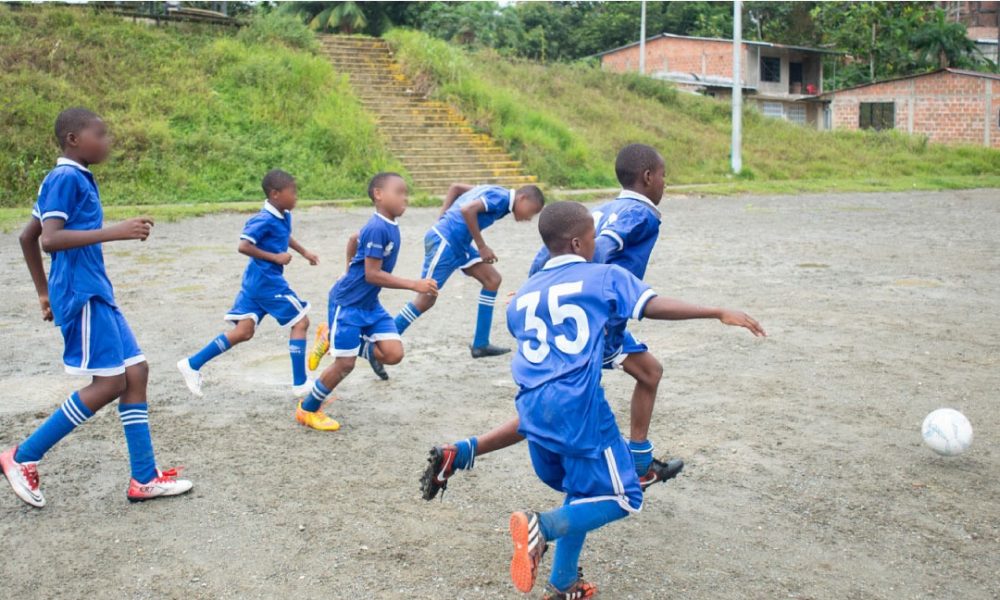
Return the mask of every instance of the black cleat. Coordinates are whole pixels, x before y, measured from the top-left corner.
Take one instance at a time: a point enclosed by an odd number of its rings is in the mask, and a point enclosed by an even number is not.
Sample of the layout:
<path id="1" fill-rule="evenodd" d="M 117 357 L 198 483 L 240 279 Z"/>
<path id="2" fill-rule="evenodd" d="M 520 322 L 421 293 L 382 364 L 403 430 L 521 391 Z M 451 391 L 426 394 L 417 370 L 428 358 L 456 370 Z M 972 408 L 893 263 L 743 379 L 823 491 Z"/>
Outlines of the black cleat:
<path id="1" fill-rule="evenodd" d="M 683 470 L 684 464 L 681 459 L 672 459 L 663 461 L 654 458 L 646 475 L 640 478 L 640 485 L 644 493 L 654 483 L 665 482 L 674 478 Z"/>
<path id="2" fill-rule="evenodd" d="M 474 358 L 479 358 L 502 355 L 510 352 L 510 349 L 496 346 L 490 344 L 480 347 L 474 347 L 470 346 L 471 356 Z"/>
<path id="3" fill-rule="evenodd" d="M 374 346 L 372 342 L 365 342 L 362 346 L 359 355 L 367 360 L 373 371 L 381 380 L 388 380 L 389 376 L 383 364 L 376 359 L 374 353 Z"/>
<path id="4" fill-rule="evenodd" d="M 439 492 L 443 493 L 447 488 L 447 481 L 454 472 L 454 462 L 457 455 L 456 446 L 446 445 L 433 447 L 427 460 L 429 463 L 420 479 L 422 498 L 430 502 Z"/>

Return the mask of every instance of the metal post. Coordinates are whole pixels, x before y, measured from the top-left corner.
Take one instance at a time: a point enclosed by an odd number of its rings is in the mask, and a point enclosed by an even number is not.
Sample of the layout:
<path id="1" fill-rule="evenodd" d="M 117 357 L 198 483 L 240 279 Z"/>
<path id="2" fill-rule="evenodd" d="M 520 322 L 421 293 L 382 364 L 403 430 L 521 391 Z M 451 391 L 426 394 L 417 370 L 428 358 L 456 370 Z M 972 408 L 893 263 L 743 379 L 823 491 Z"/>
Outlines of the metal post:
<path id="1" fill-rule="evenodd" d="M 645 60 L 646 54 L 645 50 L 646 32 L 646 0 L 641 0 L 641 25 L 639 51 L 639 75 L 645 75 Z"/>
<path id="2" fill-rule="evenodd" d="M 731 153 L 731 167 L 734 174 L 739 174 L 742 169 L 741 140 L 742 132 L 742 71 L 741 66 L 742 50 L 742 0 L 734 0 L 734 8 L 732 93 L 732 130 Z"/>

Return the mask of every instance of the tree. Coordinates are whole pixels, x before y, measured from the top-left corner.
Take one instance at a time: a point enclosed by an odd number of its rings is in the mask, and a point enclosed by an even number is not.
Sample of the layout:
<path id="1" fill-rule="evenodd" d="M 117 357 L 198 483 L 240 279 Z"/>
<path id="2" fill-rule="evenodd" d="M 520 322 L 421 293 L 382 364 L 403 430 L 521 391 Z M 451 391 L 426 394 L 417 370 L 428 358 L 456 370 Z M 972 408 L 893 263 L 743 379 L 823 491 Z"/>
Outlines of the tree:
<path id="1" fill-rule="evenodd" d="M 960 23 L 948 21 L 945 11 L 937 9 L 911 37 L 912 47 L 920 56 L 923 61 L 928 64 L 935 64 L 940 68 L 946 68 L 950 66 L 973 67 L 972 54 L 979 52 L 977 46 L 968 36 L 965 26 Z"/>
<path id="2" fill-rule="evenodd" d="M 281 4 L 278 10 L 286 13 L 295 14 L 306 20 L 310 29 L 318 31 L 339 31 L 350 35 L 365 28 L 368 23 L 364 13 L 357 2 L 349 1 L 341 2 L 290 2 Z"/>

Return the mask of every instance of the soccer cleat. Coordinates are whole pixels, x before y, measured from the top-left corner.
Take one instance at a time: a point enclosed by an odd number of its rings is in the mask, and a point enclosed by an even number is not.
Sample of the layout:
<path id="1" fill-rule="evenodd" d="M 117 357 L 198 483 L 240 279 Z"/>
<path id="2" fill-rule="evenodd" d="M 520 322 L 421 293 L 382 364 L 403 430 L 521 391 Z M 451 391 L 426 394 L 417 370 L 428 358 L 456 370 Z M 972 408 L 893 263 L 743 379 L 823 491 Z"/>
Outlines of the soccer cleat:
<path id="1" fill-rule="evenodd" d="M 582 600 L 595 597 L 597 593 L 597 586 L 582 579 L 582 570 L 578 568 L 578 579 L 569 589 L 564 592 L 560 592 L 552 585 L 548 583 L 546 593 L 543 595 L 542 600 Z"/>
<path id="2" fill-rule="evenodd" d="M 479 358 L 503 355 L 510 352 L 510 349 L 496 346 L 489 344 L 488 345 L 479 347 L 473 347 L 470 345 L 471 356 L 474 358 Z"/>
<path id="3" fill-rule="evenodd" d="M 303 398 L 309 394 L 312 390 L 315 382 L 313 379 L 307 379 L 307 381 L 300 385 L 293 385 L 292 388 L 293 395 L 297 398 Z"/>
<path id="4" fill-rule="evenodd" d="M 17 445 L 0 454 L 0 466 L 8 482 L 17 496 L 26 503 L 37 508 L 45 507 L 45 499 L 39 488 L 39 478 L 37 470 L 37 463 L 19 463 L 15 461 Z"/>
<path id="5" fill-rule="evenodd" d="M 189 492 L 194 484 L 189 480 L 177 478 L 184 467 L 177 467 L 163 471 L 157 470 L 157 477 L 145 484 L 141 483 L 132 478 L 127 493 L 127 499 L 131 502 L 141 502 L 154 499 L 180 495 Z"/>
<path id="6" fill-rule="evenodd" d="M 296 421 L 302 425 L 320 431 L 336 431 L 340 428 L 340 424 L 335 420 L 329 417 L 321 410 L 310 412 L 303 409 L 300 401 L 297 407 L 296 414 Z"/>
<path id="7" fill-rule="evenodd" d="M 202 377 L 199 371 L 195 370 L 190 366 L 189 359 L 185 358 L 177 362 L 177 367 L 181 374 L 188 389 L 197 397 L 203 397 L 202 389 Z"/>
<path id="8" fill-rule="evenodd" d="M 317 370 L 323 357 L 328 353 L 330 345 L 328 325 L 321 323 L 317 328 L 313 347 L 309 355 L 307 366 L 309 371 L 313 371 Z"/>
<path id="9" fill-rule="evenodd" d="M 640 487 L 644 493 L 651 485 L 660 482 L 665 482 L 676 477 L 683 469 L 684 465 L 683 461 L 679 459 L 672 459 L 665 461 L 654 459 L 651 464 L 647 474 L 640 478 Z"/>
<path id="10" fill-rule="evenodd" d="M 374 373 L 382 380 L 388 380 L 389 376 L 384 367 L 384 365 L 375 358 L 374 349 L 374 342 L 366 341 L 363 345 L 359 354 L 368 361 Z"/>
<path id="11" fill-rule="evenodd" d="M 539 563 L 546 549 L 547 545 L 540 529 L 540 515 L 535 512 L 526 511 L 513 513 L 510 518 L 510 532 L 514 546 L 514 550 L 510 568 L 511 578 L 516 588 L 522 592 L 527 593 L 531 591 L 536 580 Z"/>
<path id="12" fill-rule="evenodd" d="M 440 491 L 443 499 L 443 493 L 447 488 L 447 481 L 454 472 L 454 462 L 457 455 L 457 449 L 451 445 L 433 447 L 428 458 L 428 464 L 420 480 L 422 498 L 430 502 Z"/>

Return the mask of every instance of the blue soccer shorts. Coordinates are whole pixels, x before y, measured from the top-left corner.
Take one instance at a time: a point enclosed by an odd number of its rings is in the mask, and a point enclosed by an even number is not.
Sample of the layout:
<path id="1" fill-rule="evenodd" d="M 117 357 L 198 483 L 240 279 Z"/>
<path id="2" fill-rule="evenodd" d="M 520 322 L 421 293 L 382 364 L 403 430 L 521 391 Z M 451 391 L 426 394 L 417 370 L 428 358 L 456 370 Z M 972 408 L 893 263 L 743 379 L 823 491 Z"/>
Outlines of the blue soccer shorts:
<path id="1" fill-rule="evenodd" d="M 534 470 L 541 480 L 554 489 L 566 494 L 568 504 L 613 500 L 629 513 L 639 512 L 642 507 L 643 496 L 631 453 L 624 438 L 620 438 L 603 450 L 599 458 L 570 457 L 553 452 L 536 443 L 529 440 L 529 452 Z"/>
<path id="2" fill-rule="evenodd" d="M 224 317 L 225 321 L 235 323 L 247 319 L 253 319 L 255 326 L 259 324 L 265 315 L 270 315 L 277 321 L 280 326 L 293 326 L 304 318 L 312 307 L 308 302 L 301 300 L 290 288 L 286 289 L 274 294 L 260 297 L 252 297 L 242 290 L 238 293 L 233 306 Z"/>
<path id="3" fill-rule="evenodd" d="M 329 353 L 335 357 L 349 357 L 358 355 L 363 341 L 375 342 L 401 339 L 392 316 L 378 303 L 375 308 L 368 310 L 357 307 L 337 305 L 330 303 L 328 319 L 330 342 Z"/>
<path id="4" fill-rule="evenodd" d="M 606 337 L 604 354 L 602 368 L 607 369 L 615 369 L 622 368 L 622 363 L 627 359 L 630 354 L 639 354 L 648 351 L 648 347 L 643 343 L 639 341 L 627 330 L 613 331 L 609 329 Z"/>
<path id="5" fill-rule="evenodd" d="M 483 261 L 480 254 L 471 241 L 467 246 L 459 248 L 452 245 L 439 234 L 433 227 L 425 236 L 425 255 L 421 278 L 434 278 L 440 290 L 455 271 L 465 269 Z"/>
<path id="6" fill-rule="evenodd" d="M 60 325 L 65 345 L 63 359 L 66 372 L 73 375 L 83 375 L 104 377 L 122 375 L 127 367 L 144 362 L 146 360 L 124 316 L 118 308 L 97 298 L 91 298 L 72 321 Z"/>

